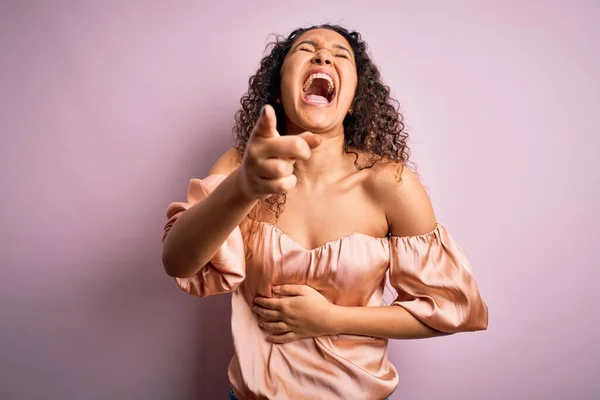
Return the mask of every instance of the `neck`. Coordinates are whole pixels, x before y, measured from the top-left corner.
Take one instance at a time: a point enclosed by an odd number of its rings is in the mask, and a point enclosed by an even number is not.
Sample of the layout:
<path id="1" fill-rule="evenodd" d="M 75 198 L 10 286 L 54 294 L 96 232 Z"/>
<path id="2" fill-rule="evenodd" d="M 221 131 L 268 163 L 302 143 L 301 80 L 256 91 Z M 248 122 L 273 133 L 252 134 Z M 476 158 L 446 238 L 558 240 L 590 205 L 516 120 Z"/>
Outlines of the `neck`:
<path id="1" fill-rule="evenodd" d="M 348 156 L 344 151 L 344 133 L 343 126 L 340 126 L 333 131 L 318 133 L 322 140 L 321 144 L 317 148 L 313 150 L 310 159 L 306 161 L 299 160 L 294 163 L 294 173 L 297 178 L 299 186 L 309 189 L 315 189 L 322 185 L 327 186 L 332 183 L 338 181 L 345 173 L 346 160 Z M 285 131 L 289 135 L 302 133 L 303 132 Z"/>

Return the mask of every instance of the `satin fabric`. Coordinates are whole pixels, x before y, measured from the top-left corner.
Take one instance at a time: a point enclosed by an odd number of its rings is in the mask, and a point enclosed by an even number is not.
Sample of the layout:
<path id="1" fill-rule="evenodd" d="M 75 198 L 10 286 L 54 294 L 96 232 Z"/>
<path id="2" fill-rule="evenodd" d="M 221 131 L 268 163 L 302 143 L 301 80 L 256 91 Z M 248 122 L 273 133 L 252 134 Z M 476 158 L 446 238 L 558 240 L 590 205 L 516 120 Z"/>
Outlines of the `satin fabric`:
<path id="1" fill-rule="evenodd" d="M 228 292 L 232 292 L 232 307 L 231 324 L 235 353 L 229 365 L 228 376 L 238 399 L 311 399 L 386 399 L 398 386 L 398 373 L 387 357 L 387 339 L 341 334 L 302 339 L 283 344 L 276 344 L 266 341 L 266 334 L 258 325 L 258 319 L 251 309 L 255 296 L 271 297 L 271 287 L 280 284 L 304 284 L 315 288 L 332 303 L 343 306 L 381 306 L 386 273 L 389 269 L 390 282 L 398 294 L 392 306 L 402 306 L 421 321 L 437 330 L 449 333 L 487 329 L 489 311 L 478 290 L 468 259 L 440 222 L 433 231 L 419 236 L 378 238 L 358 233 L 349 234 L 314 249 L 305 249 L 277 227 L 264 222 L 253 222 L 256 233 L 250 242 L 247 234 L 238 227 L 229 236 L 208 264 L 191 278 L 176 278 L 176 282 L 183 291 L 199 297 Z M 180 214 L 210 194 L 227 176 L 215 174 L 202 179 L 190 180 L 187 202 L 174 202 L 168 208 L 163 240 Z M 246 239 L 253 256 L 247 261 L 244 252 Z"/>
<path id="2" fill-rule="evenodd" d="M 234 391 L 232 390 L 234 389 L 230 389 L 229 396 L 229 400 L 239 400 L 235 395 Z M 384 399 L 387 400 L 389 400 L 389 398 Z"/>

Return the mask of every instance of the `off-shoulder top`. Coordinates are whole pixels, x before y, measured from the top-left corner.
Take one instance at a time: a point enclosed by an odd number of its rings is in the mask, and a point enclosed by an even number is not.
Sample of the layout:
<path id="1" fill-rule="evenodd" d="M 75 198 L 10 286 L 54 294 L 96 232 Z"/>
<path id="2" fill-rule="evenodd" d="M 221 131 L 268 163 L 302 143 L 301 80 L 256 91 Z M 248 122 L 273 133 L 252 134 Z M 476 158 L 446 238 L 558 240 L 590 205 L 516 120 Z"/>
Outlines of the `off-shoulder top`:
<path id="1" fill-rule="evenodd" d="M 272 296 L 271 287 L 280 284 L 304 284 L 315 288 L 331 302 L 341 306 L 382 306 L 386 273 L 389 269 L 389 281 L 398 294 L 391 306 L 403 307 L 422 322 L 439 331 L 450 333 L 487 329 L 488 309 L 481 297 L 469 263 L 464 253 L 440 222 L 431 232 L 419 236 L 378 238 L 359 233 L 348 234 L 309 251 L 272 224 L 253 221 L 256 233 L 248 244 L 253 256 L 248 259 L 245 254 L 245 241 L 248 237 L 239 226 L 235 228 L 207 265 L 191 278 L 176 278 L 177 285 L 187 293 L 201 297 L 228 292 L 232 294 L 231 327 L 235 353 L 229 365 L 228 375 L 236 396 L 241 399 L 329 399 L 386 399 L 398 386 L 398 373 L 387 357 L 387 339 L 341 334 L 302 339 L 283 344 L 269 343 L 251 307 L 256 296 Z M 163 240 L 180 214 L 208 196 L 227 176 L 213 173 L 204 179 L 192 179 L 189 184 L 186 202 L 173 202 L 168 208 Z"/>

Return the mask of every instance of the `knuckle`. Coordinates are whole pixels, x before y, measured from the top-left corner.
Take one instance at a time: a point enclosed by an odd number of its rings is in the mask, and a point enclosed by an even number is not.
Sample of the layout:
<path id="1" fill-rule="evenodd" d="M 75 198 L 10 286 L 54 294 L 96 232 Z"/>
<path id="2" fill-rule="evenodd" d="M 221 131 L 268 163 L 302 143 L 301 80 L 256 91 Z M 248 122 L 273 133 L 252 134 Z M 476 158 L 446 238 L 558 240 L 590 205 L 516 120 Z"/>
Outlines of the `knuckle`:
<path id="1" fill-rule="evenodd" d="M 273 191 L 276 193 L 280 194 L 285 192 L 286 190 L 285 180 L 279 180 L 273 184 Z"/>
<path id="2" fill-rule="evenodd" d="M 288 191 L 295 187 L 297 182 L 297 179 L 295 175 L 293 174 L 292 174 L 285 178 L 286 191 Z"/>
<path id="3" fill-rule="evenodd" d="M 305 149 L 304 144 L 305 146 L 305 143 L 302 138 L 296 137 L 295 137 L 293 141 L 291 143 L 291 149 L 293 153 L 298 155 L 302 155 Z"/>
<path id="4" fill-rule="evenodd" d="M 296 180 L 295 176 L 292 174 L 287 176 L 275 180 L 269 184 L 271 189 L 272 193 L 282 194 L 287 192 L 295 186 Z"/>
<path id="5" fill-rule="evenodd" d="M 276 164 L 275 169 L 277 176 L 282 177 L 284 177 L 288 175 L 288 166 L 286 162 L 285 161 L 281 161 Z"/>
<path id="6" fill-rule="evenodd" d="M 258 149 L 256 145 L 252 144 L 246 148 L 246 158 L 250 160 L 252 163 L 256 163 L 255 162 L 258 157 Z"/>
<path id="7" fill-rule="evenodd" d="M 287 192 L 291 189 L 293 185 L 291 184 L 289 179 L 282 179 L 281 181 L 280 188 L 280 192 L 283 193 Z"/>

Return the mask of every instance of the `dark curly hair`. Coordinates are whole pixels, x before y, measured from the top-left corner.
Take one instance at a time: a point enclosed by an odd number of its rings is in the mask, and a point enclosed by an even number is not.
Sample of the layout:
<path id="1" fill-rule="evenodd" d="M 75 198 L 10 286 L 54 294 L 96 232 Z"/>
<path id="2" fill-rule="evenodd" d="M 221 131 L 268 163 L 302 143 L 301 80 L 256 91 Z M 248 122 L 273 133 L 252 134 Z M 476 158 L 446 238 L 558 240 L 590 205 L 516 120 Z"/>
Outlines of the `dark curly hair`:
<path id="1" fill-rule="evenodd" d="M 402 169 L 409 161 L 409 149 L 407 145 L 407 137 L 401 115 L 398 110 L 399 103 L 390 97 L 390 88 L 382 82 L 380 72 L 369 56 L 366 44 L 358 32 L 349 30 L 337 25 L 324 24 L 294 30 L 287 37 L 277 36 L 275 40 L 267 46 L 267 55 L 262 58 L 258 71 L 250 78 L 248 91 L 241 99 L 241 107 L 235 117 L 234 137 L 238 154 L 242 157 L 254 126 L 264 105 L 271 104 L 276 112 L 278 132 L 285 132 L 285 117 L 283 107 L 275 101 L 280 97 L 280 71 L 285 58 L 295 40 L 306 32 L 315 29 L 327 29 L 337 32 L 349 42 L 355 56 L 358 80 L 355 96 L 351 107 L 352 113 L 347 115 L 343 122 L 345 142 L 343 151 L 356 156 L 355 165 L 358 169 L 369 168 L 379 162 L 398 162 L 399 168 L 398 181 Z M 285 203 L 285 194 L 272 196 L 265 200 L 266 208 L 275 213 L 275 218 L 278 219 Z M 257 211 L 265 206 L 260 202 L 248 216 L 252 219 L 257 219 Z M 359 152 L 364 153 L 368 159 L 367 165 L 359 164 Z"/>

